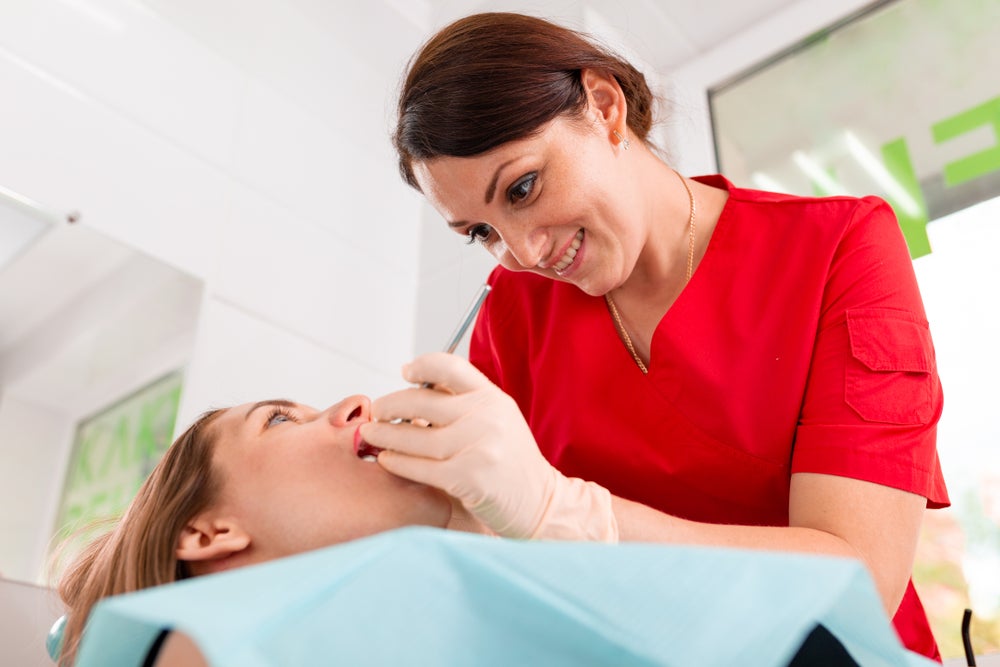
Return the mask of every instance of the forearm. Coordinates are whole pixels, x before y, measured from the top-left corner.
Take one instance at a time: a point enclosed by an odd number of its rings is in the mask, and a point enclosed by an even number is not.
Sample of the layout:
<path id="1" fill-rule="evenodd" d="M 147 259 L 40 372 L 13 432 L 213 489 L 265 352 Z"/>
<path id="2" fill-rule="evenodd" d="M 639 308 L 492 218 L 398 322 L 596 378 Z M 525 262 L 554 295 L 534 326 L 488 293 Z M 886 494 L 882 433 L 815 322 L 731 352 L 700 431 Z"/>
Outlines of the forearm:
<path id="1" fill-rule="evenodd" d="M 613 505 L 619 528 L 621 541 L 632 541 L 683 544 L 810 553 L 857 558 L 861 555 L 850 544 L 840 537 L 811 528 L 799 527 L 749 526 L 702 523 L 683 519 L 665 514 L 641 504 L 615 497 Z"/>

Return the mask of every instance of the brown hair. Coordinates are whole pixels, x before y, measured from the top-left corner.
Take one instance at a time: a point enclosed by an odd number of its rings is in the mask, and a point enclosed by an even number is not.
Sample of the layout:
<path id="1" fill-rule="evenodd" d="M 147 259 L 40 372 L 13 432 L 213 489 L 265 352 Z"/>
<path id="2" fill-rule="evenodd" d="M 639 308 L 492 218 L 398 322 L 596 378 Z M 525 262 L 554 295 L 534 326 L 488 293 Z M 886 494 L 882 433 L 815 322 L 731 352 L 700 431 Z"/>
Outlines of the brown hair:
<path id="1" fill-rule="evenodd" d="M 627 104 L 627 126 L 638 139 L 645 141 L 652 124 L 653 96 L 643 75 L 626 61 L 584 35 L 539 18 L 511 13 L 482 13 L 463 18 L 442 29 L 424 45 L 411 62 L 399 97 L 397 126 L 393 139 L 403 180 L 419 190 L 412 168 L 413 162 L 442 156 L 461 157 L 478 155 L 507 142 L 526 138 L 560 115 L 579 116 L 587 101 L 581 78 L 582 69 L 595 69 L 612 74 L 623 90 Z"/>
<path id="2" fill-rule="evenodd" d="M 188 521 L 209 506 L 218 493 L 219 483 L 211 467 L 216 434 L 211 424 L 224 410 L 214 410 L 203 414 L 172 444 L 145 482 L 114 529 L 91 542 L 64 573 L 59 583 L 59 593 L 68 609 L 59 665 L 72 665 L 87 618 L 93 606 L 104 597 L 130 592 L 190 577 L 185 563 L 178 561 L 175 555 L 177 540 Z"/>

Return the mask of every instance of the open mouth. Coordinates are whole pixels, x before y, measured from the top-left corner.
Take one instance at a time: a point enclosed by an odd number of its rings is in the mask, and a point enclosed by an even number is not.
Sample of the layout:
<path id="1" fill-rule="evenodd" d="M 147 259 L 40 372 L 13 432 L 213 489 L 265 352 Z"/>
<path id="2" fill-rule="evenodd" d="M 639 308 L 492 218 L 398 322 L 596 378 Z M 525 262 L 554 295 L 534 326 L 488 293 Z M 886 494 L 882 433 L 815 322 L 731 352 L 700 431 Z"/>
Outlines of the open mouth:
<path id="1" fill-rule="evenodd" d="M 354 450 L 357 457 L 365 461 L 373 462 L 377 461 L 378 454 L 383 450 L 368 443 L 361 437 L 360 428 L 354 432 Z"/>
<path id="2" fill-rule="evenodd" d="M 575 260 L 578 251 L 582 243 L 584 234 L 584 230 L 580 229 L 574 237 L 570 245 L 562 257 L 553 265 L 553 269 L 557 275 L 562 275 L 570 268 Z"/>

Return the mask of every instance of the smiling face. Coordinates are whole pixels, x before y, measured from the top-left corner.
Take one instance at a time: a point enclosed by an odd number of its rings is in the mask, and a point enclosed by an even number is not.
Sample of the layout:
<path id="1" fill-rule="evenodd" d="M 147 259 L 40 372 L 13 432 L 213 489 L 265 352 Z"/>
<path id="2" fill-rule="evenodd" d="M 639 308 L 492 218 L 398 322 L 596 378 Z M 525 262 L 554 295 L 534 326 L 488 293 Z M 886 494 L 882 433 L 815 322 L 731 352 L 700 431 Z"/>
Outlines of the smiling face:
<path id="1" fill-rule="evenodd" d="M 504 267 L 517 271 L 526 270 L 574 284 L 589 294 L 600 295 L 621 284 L 627 278 L 643 244 L 633 220 L 637 212 L 621 195 L 627 187 L 618 161 L 620 149 L 598 129 L 582 122 L 560 117 L 531 138 L 505 144 L 485 154 L 468 158 L 444 157 L 414 164 L 414 172 L 424 194 L 453 230 L 484 246 Z"/>
<path id="2" fill-rule="evenodd" d="M 293 554 L 409 525 L 446 526 L 452 512 L 449 497 L 436 490 L 389 474 L 376 463 L 362 460 L 355 454 L 354 437 L 360 424 L 370 421 L 370 402 L 365 396 L 351 396 L 322 411 L 299 404 L 277 400 L 229 408 L 214 424 L 218 436 L 212 461 L 221 482 L 221 492 L 214 509 L 218 515 L 234 517 L 250 537 L 255 561 Z"/>
<path id="3" fill-rule="evenodd" d="M 587 70 L 582 79 L 589 103 L 580 117 L 560 116 L 526 139 L 509 142 L 485 153 L 470 157 L 438 157 L 412 164 L 414 175 L 423 193 L 454 231 L 482 244 L 506 268 L 518 271 L 526 270 L 574 284 L 589 294 L 600 295 L 622 284 L 629 276 L 646 241 L 644 198 L 638 194 L 635 166 L 640 146 L 627 158 L 617 133 L 624 133 L 625 101 L 615 80 Z"/>

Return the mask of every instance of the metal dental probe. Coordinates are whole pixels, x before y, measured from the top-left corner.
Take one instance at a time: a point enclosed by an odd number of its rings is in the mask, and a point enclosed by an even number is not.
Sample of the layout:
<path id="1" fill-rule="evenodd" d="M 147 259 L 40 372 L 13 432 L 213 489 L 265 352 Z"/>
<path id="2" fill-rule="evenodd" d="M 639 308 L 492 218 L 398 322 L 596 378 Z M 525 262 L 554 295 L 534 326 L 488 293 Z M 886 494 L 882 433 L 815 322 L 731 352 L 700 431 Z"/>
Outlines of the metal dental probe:
<path id="1" fill-rule="evenodd" d="M 491 288 L 490 284 L 483 284 L 476 294 L 474 299 L 445 346 L 444 351 L 448 353 L 453 353 L 461 341 L 467 329 L 471 325 Z"/>
<path id="2" fill-rule="evenodd" d="M 452 334 L 443 350 L 447 353 L 453 353 L 460 343 L 469 327 L 474 321 L 491 288 L 490 284 L 483 284 L 477 292 L 473 300 Z M 421 388 L 432 388 L 433 384 L 425 382 L 421 384 Z"/>
<path id="3" fill-rule="evenodd" d="M 473 322 L 492 287 L 488 284 L 483 284 L 477 292 L 473 300 L 454 331 L 449 338 L 444 349 L 446 353 L 453 353 L 460 343 L 469 327 Z M 409 419 L 398 418 L 389 421 L 390 424 L 409 423 Z M 432 383 L 425 382 L 420 385 L 423 388 L 434 388 Z M 361 439 L 359 447 L 364 447 L 368 444 Z M 356 451 L 360 448 L 356 445 Z"/>

